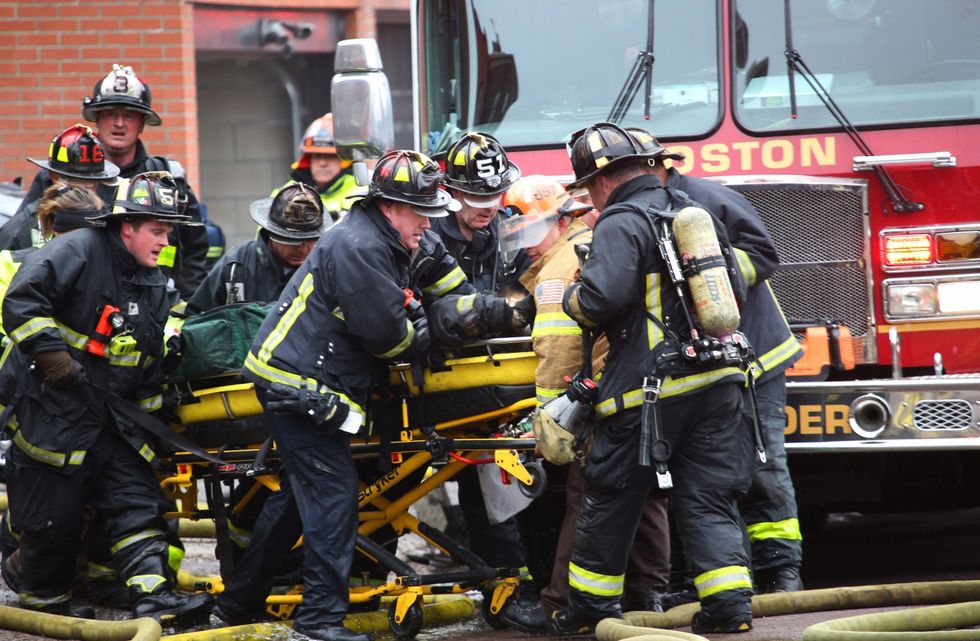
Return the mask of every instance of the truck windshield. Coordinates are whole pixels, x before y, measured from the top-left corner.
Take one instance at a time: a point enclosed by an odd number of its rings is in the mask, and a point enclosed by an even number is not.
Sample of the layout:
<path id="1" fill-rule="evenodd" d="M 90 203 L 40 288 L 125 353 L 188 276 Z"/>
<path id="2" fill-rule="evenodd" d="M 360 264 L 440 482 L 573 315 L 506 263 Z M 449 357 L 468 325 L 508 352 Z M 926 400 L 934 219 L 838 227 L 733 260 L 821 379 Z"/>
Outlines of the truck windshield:
<path id="1" fill-rule="evenodd" d="M 931 123 L 980 118 L 980 4 L 975 0 L 944 0 L 926 3 L 919 0 L 792 0 L 792 41 L 803 60 L 853 123 L 860 126 Z M 757 133 L 836 127 L 840 126 L 802 77 L 795 77 L 798 118 L 791 120 L 785 52 L 784 0 L 744 0 L 735 2 L 734 55 L 735 117 L 742 126 Z"/>
<path id="2" fill-rule="evenodd" d="M 553 145 L 576 130 L 607 118 L 640 52 L 646 48 L 648 8 L 655 6 L 653 86 L 651 117 L 657 135 L 674 139 L 704 136 L 720 122 L 720 57 L 719 46 L 720 10 L 717 0 L 424 0 L 420 1 L 422 108 L 423 148 L 431 154 L 445 148 L 461 130 L 476 129 L 497 136 L 506 147 Z M 650 126 L 643 118 L 645 86 L 643 82 L 623 122 L 623 126 Z"/>

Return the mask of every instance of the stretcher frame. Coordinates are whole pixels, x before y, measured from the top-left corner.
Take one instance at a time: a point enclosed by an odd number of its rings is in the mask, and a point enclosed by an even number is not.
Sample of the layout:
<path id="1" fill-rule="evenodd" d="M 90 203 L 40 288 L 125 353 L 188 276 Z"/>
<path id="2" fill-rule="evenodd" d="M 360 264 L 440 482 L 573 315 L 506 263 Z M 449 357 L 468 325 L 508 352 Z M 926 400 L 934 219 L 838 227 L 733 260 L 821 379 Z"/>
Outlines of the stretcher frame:
<path id="1" fill-rule="evenodd" d="M 401 404 L 401 430 L 397 438 L 383 444 L 376 436 L 351 443 L 352 454 L 356 459 L 391 455 L 392 469 L 370 483 L 359 482 L 357 551 L 395 577 L 385 583 L 350 587 L 350 604 L 358 607 L 380 602 L 381 597 L 394 597 L 388 612 L 391 631 L 401 638 L 415 636 L 421 628 L 423 599 L 430 595 L 460 594 L 479 587 L 491 592 L 484 602 L 483 615 L 492 626 L 498 626 L 500 612 L 517 590 L 519 581 L 517 568 L 490 568 L 480 558 L 438 530 L 410 514 L 407 509 L 424 496 L 442 486 L 470 464 L 496 464 L 505 483 L 515 479 L 530 497 L 542 492 L 546 481 L 543 469 L 533 458 L 534 438 L 473 435 L 475 426 L 510 422 L 535 407 L 535 398 L 527 398 L 497 409 L 421 427 L 410 425 L 407 400 L 421 393 L 408 366 L 391 367 L 392 388 Z M 194 520 L 214 516 L 213 507 L 199 508 L 197 479 L 253 478 L 257 484 L 230 509 L 239 512 L 261 487 L 278 490 L 278 478 L 272 469 L 278 458 L 273 447 L 256 467 L 260 446 L 250 446 L 238 449 L 207 449 L 227 463 L 226 469 L 186 452 L 178 452 L 171 458 L 178 472 L 160 480 L 165 494 L 176 501 L 180 508 L 166 517 Z M 487 355 L 451 360 L 443 371 L 425 371 L 423 389 L 440 391 L 485 385 L 529 383 L 534 381 L 533 352 L 493 354 L 493 345 L 527 342 L 527 338 L 491 340 L 478 345 L 487 349 Z M 195 402 L 180 406 L 179 413 L 185 425 L 219 417 L 234 419 L 263 413 L 251 383 L 235 383 L 193 392 Z M 414 533 L 466 569 L 421 575 L 369 536 L 388 524 L 398 536 Z M 268 596 L 267 612 L 281 619 L 290 618 L 302 599 L 302 586 L 295 586 L 286 594 Z M 418 470 L 440 463 L 439 469 L 392 501 L 385 495 Z M 213 580 L 194 587 L 218 594 L 224 586 Z M 491 451 L 493 459 L 478 458 Z"/>

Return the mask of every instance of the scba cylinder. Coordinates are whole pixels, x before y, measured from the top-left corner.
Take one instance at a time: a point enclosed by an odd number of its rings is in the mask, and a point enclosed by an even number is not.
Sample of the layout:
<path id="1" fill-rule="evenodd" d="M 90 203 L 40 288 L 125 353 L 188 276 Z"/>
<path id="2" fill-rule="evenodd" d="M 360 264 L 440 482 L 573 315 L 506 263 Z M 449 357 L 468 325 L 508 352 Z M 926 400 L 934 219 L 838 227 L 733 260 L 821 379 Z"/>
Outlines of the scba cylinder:
<path id="1" fill-rule="evenodd" d="M 699 207 L 684 207 L 674 218 L 672 228 L 681 262 L 686 266 L 687 280 L 691 296 L 694 314 L 704 332 L 717 338 L 725 338 L 736 330 L 740 322 L 740 314 L 712 217 L 707 211 Z"/>

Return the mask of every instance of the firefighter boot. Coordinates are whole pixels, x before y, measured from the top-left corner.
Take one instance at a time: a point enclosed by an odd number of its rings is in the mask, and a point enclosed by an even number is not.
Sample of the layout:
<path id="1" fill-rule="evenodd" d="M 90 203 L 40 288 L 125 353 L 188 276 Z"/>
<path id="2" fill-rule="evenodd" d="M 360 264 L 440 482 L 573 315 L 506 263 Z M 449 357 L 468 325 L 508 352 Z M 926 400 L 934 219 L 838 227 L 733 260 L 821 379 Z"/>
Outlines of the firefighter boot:
<path id="1" fill-rule="evenodd" d="M 652 587 L 633 590 L 627 589 L 624 601 L 624 610 L 629 611 L 637 611 L 664 612 L 664 600 L 667 595 L 664 588 Z"/>
<path id="2" fill-rule="evenodd" d="M 189 626 L 209 621 L 212 599 L 209 594 L 203 593 L 189 595 L 179 594 L 172 589 L 172 584 L 165 578 L 170 570 L 165 553 L 151 553 L 133 562 L 125 573 L 130 599 L 130 608 L 134 618 L 143 617 L 153 618 L 166 627 Z"/>
<path id="3" fill-rule="evenodd" d="M 0 572 L 4 581 L 11 590 L 15 592 L 20 592 L 22 582 L 22 566 L 19 549 L 8 555 L 4 555 L 0 568 Z"/>
<path id="4" fill-rule="evenodd" d="M 339 624 L 326 624 L 318 626 L 305 626 L 299 623 L 295 623 L 293 627 L 294 637 L 298 636 L 313 641 L 373 641 L 373 636 L 366 633 L 356 632 L 345 627 Z"/>
<path id="5" fill-rule="evenodd" d="M 756 589 L 758 593 L 790 592 L 803 590 L 804 586 L 799 571 L 799 567 L 789 566 L 784 566 L 766 570 L 761 570 L 755 573 L 755 577 Z"/>
<path id="6" fill-rule="evenodd" d="M 662 598 L 662 605 L 663 611 L 668 611 L 673 608 L 688 603 L 693 603 L 699 600 L 698 595 L 692 584 L 687 584 L 677 591 L 666 593 Z"/>
<path id="7" fill-rule="evenodd" d="M 539 601 L 531 602 L 522 602 L 512 598 L 506 604 L 501 613 L 501 620 L 513 629 L 530 634 L 545 634 L 548 617 Z"/>
<path id="8" fill-rule="evenodd" d="M 130 586 L 131 604 L 130 608 L 134 618 L 145 617 L 153 618 L 166 627 L 178 627 L 191 626 L 209 621 L 212 599 L 210 595 L 205 593 L 199 593 L 187 595 L 177 593 L 168 586 L 162 585 L 152 592 L 143 592 L 141 588 Z"/>
<path id="9" fill-rule="evenodd" d="M 751 612 L 745 615 L 724 619 L 716 619 L 712 617 L 704 612 L 700 610 L 693 615 L 691 626 L 693 634 L 734 633 L 749 632 L 752 628 L 752 621 Z"/>
<path id="10" fill-rule="evenodd" d="M 551 616 L 547 621 L 546 628 L 547 634 L 555 636 L 590 635 L 594 629 L 594 623 L 578 616 L 569 608 L 565 608 L 553 612 Z"/>
<path id="11" fill-rule="evenodd" d="M 43 613 L 93 620 L 96 619 L 95 610 L 89 606 L 65 602 L 66 603 L 49 604 L 39 607 L 31 607 L 21 606 L 30 610 Z"/>

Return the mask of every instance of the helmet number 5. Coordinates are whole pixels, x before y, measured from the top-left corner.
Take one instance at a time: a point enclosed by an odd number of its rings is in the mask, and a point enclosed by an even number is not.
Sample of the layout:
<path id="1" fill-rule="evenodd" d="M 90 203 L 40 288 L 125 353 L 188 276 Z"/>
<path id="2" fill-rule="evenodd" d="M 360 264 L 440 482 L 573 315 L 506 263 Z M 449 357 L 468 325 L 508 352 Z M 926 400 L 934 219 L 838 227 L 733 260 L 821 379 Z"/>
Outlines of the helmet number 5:
<path id="1" fill-rule="evenodd" d="M 506 169 L 504 157 L 501 153 L 492 158 L 477 159 L 475 163 L 478 177 L 485 178 L 498 174 L 504 173 Z M 496 162 L 497 168 L 493 167 Z"/>
<path id="2" fill-rule="evenodd" d="M 174 205 L 174 194 L 173 189 L 165 188 L 159 188 L 158 192 L 160 203 L 166 206 L 170 206 Z"/>

